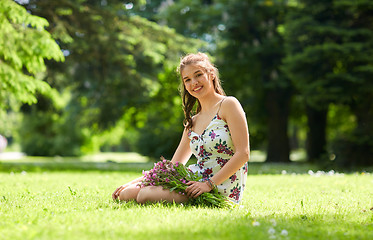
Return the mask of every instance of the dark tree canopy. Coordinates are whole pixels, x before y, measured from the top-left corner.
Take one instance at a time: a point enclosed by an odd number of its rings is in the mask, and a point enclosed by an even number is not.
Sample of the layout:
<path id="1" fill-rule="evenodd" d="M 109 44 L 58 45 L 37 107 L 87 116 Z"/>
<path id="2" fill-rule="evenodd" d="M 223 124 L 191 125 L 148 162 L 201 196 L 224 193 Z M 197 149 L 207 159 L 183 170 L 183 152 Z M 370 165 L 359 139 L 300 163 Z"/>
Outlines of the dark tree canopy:
<path id="1" fill-rule="evenodd" d="M 349 154 L 350 162 L 359 162 L 372 163 L 369 156 L 369 146 L 373 146 L 372 137 L 368 141 L 363 135 L 372 135 L 372 129 L 366 128 L 372 120 L 372 91 L 373 58 L 371 58 L 373 51 L 373 26 L 372 21 L 373 5 L 372 1 L 309 1 L 305 0 L 289 14 L 286 26 L 286 40 L 288 53 L 283 66 L 284 70 L 299 91 L 304 101 L 309 107 L 309 112 L 318 117 L 313 120 L 309 115 L 309 122 L 314 122 L 310 126 L 310 134 L 318 134 L 318 136 L 311 140 L 310 144 L 319 145 L 317 153 L 308 152 L 312 157 L 321 158 L 320 154 L 325 153 L 326 149 L 325 131 L 327 107 L 331 103 L 349 106 L 356 115 L 358 124 L 355 137 L 361 139 L 347 145 L 364 145 L 364 157 L 353 156 Z M 337 154 L 337 158 L 345 158 L 347 154 Z M 321 136 L 319 131 L 324 132 Z"/>

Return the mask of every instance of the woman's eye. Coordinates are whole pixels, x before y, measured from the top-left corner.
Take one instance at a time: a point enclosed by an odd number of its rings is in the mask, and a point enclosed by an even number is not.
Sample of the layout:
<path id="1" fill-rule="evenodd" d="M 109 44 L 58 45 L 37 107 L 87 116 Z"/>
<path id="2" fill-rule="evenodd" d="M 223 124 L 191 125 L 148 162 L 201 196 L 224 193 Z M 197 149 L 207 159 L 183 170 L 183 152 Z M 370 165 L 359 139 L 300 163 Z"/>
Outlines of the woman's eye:
<path id="1" fill-rule="evenodd" d="M 184 83 L 185 82 L 187 82 L 191 80 L 189 79 L 185 79 Z"/>
<path id="2" fill-rule="evenodd" d="M 197 74 L 196 77 L 198 77 L 202 75 L 203 74 Z"/>

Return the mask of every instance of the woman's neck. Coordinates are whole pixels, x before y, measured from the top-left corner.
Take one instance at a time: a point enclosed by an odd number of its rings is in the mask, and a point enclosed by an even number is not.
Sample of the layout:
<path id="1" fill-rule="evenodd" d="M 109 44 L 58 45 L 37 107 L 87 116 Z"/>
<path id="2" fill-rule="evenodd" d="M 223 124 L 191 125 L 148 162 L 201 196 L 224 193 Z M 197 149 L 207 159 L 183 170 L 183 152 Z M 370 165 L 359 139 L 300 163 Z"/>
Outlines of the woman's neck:
<path id="1" fill-rule="evenodd" d="M 202 98 L 198 99 L 201 105 L 201 113 L 207 113 L 213 109 L 214 109 L 216 105 L 224 96 L 221 95 L 215 92 L 211 94 L 209 94 L 207 95 Z"/>

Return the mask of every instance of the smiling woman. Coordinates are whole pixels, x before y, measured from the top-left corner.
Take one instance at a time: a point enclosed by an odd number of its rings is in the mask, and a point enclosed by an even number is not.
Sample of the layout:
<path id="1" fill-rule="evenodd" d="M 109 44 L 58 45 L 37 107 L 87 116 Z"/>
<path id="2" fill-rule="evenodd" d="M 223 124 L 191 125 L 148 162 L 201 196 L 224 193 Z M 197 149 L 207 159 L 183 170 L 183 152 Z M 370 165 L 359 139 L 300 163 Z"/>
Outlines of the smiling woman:
<path id="1" fill-rule="evenodd" d="M 185 119 L 185 123 L 187 127 L 192 127 L 191 112 L 197 101 L 197 114 L 201 111 L 201 107 L 200 103 L 195 95 L 186 88 L 189 86 L 193 86 L 193 84 L 199 84 L 200 80 L 203 80 L 209 77 L 212 79 L 206 83 L 210 85 L 212 81 L 215 92 L 220 95 L 225 96 L 225 93 L 221 85 L 218 69 L 211 63 L 207 55 L 202 53 L 196 54 L 190 54 L 184 57 L 180 63 L 178 70 L 182 77 L 183 82 L 182 87 L 182 97 L 184 109 Z M 182 76 L 181 72 L 185 72 Z M 187 76 L 193 74 L 195 76 Z"/>
<path id="2" fill-rule="evenodd" d="M 179 203 L 186 202 L 191 198 L 196 198 L 204 193 L 215 190 L 235 203 L 239 203 L 242 199 L 247 177 L 249 154 L 249 137 L 245 114 L 240 104 L 236 98 L 226 96 L 220 82 L 218 71 L 210 61 L 207 55 L 202 53 L 188 55 L 182 58 L 178 69 L 182 82 L 182 98 L 185 117 L 184 124 L 185 128 L 179 145 L 171 161 L 175 164 L 186 164 L 193 153 L 197 159 L 197 163 L 189 166 L 189 170 L 201 177 L 201 181 L 190 181 L 186 183 L 188 186 L 184 193 L 178 193 L 163 189 L 161 186 L 144 186 L 140 188 L 139 184 L 144 178 L 140 177 L 116 189 L 112 195 L 113 199 L 128 201 L 133 199 L 140 203 L 162 201 L 175 202 Z M 192 110 L 197 103 L 197 113 L 192 117 Z"/>

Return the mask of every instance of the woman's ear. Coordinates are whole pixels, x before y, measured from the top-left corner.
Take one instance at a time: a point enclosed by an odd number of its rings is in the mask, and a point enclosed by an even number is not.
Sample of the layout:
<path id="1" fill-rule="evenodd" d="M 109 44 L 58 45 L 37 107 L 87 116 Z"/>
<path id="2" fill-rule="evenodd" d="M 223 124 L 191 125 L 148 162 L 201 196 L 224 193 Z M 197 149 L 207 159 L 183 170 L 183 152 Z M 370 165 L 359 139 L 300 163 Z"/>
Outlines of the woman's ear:
<path id="1" fill-rule="evenodd" d="M 211 73 L 209 73 L 210 76 L 212 81 L 214 82 L 216 77 L 215 74 Z"/>
<path id="2" fill-rule="evenodd" d="M 215 82 L 216 77 L 215 74 L 211 74 L 213 73 L 210 74 L 211 78 L 214 88 L 216 88 L 216 80 Z"/>

